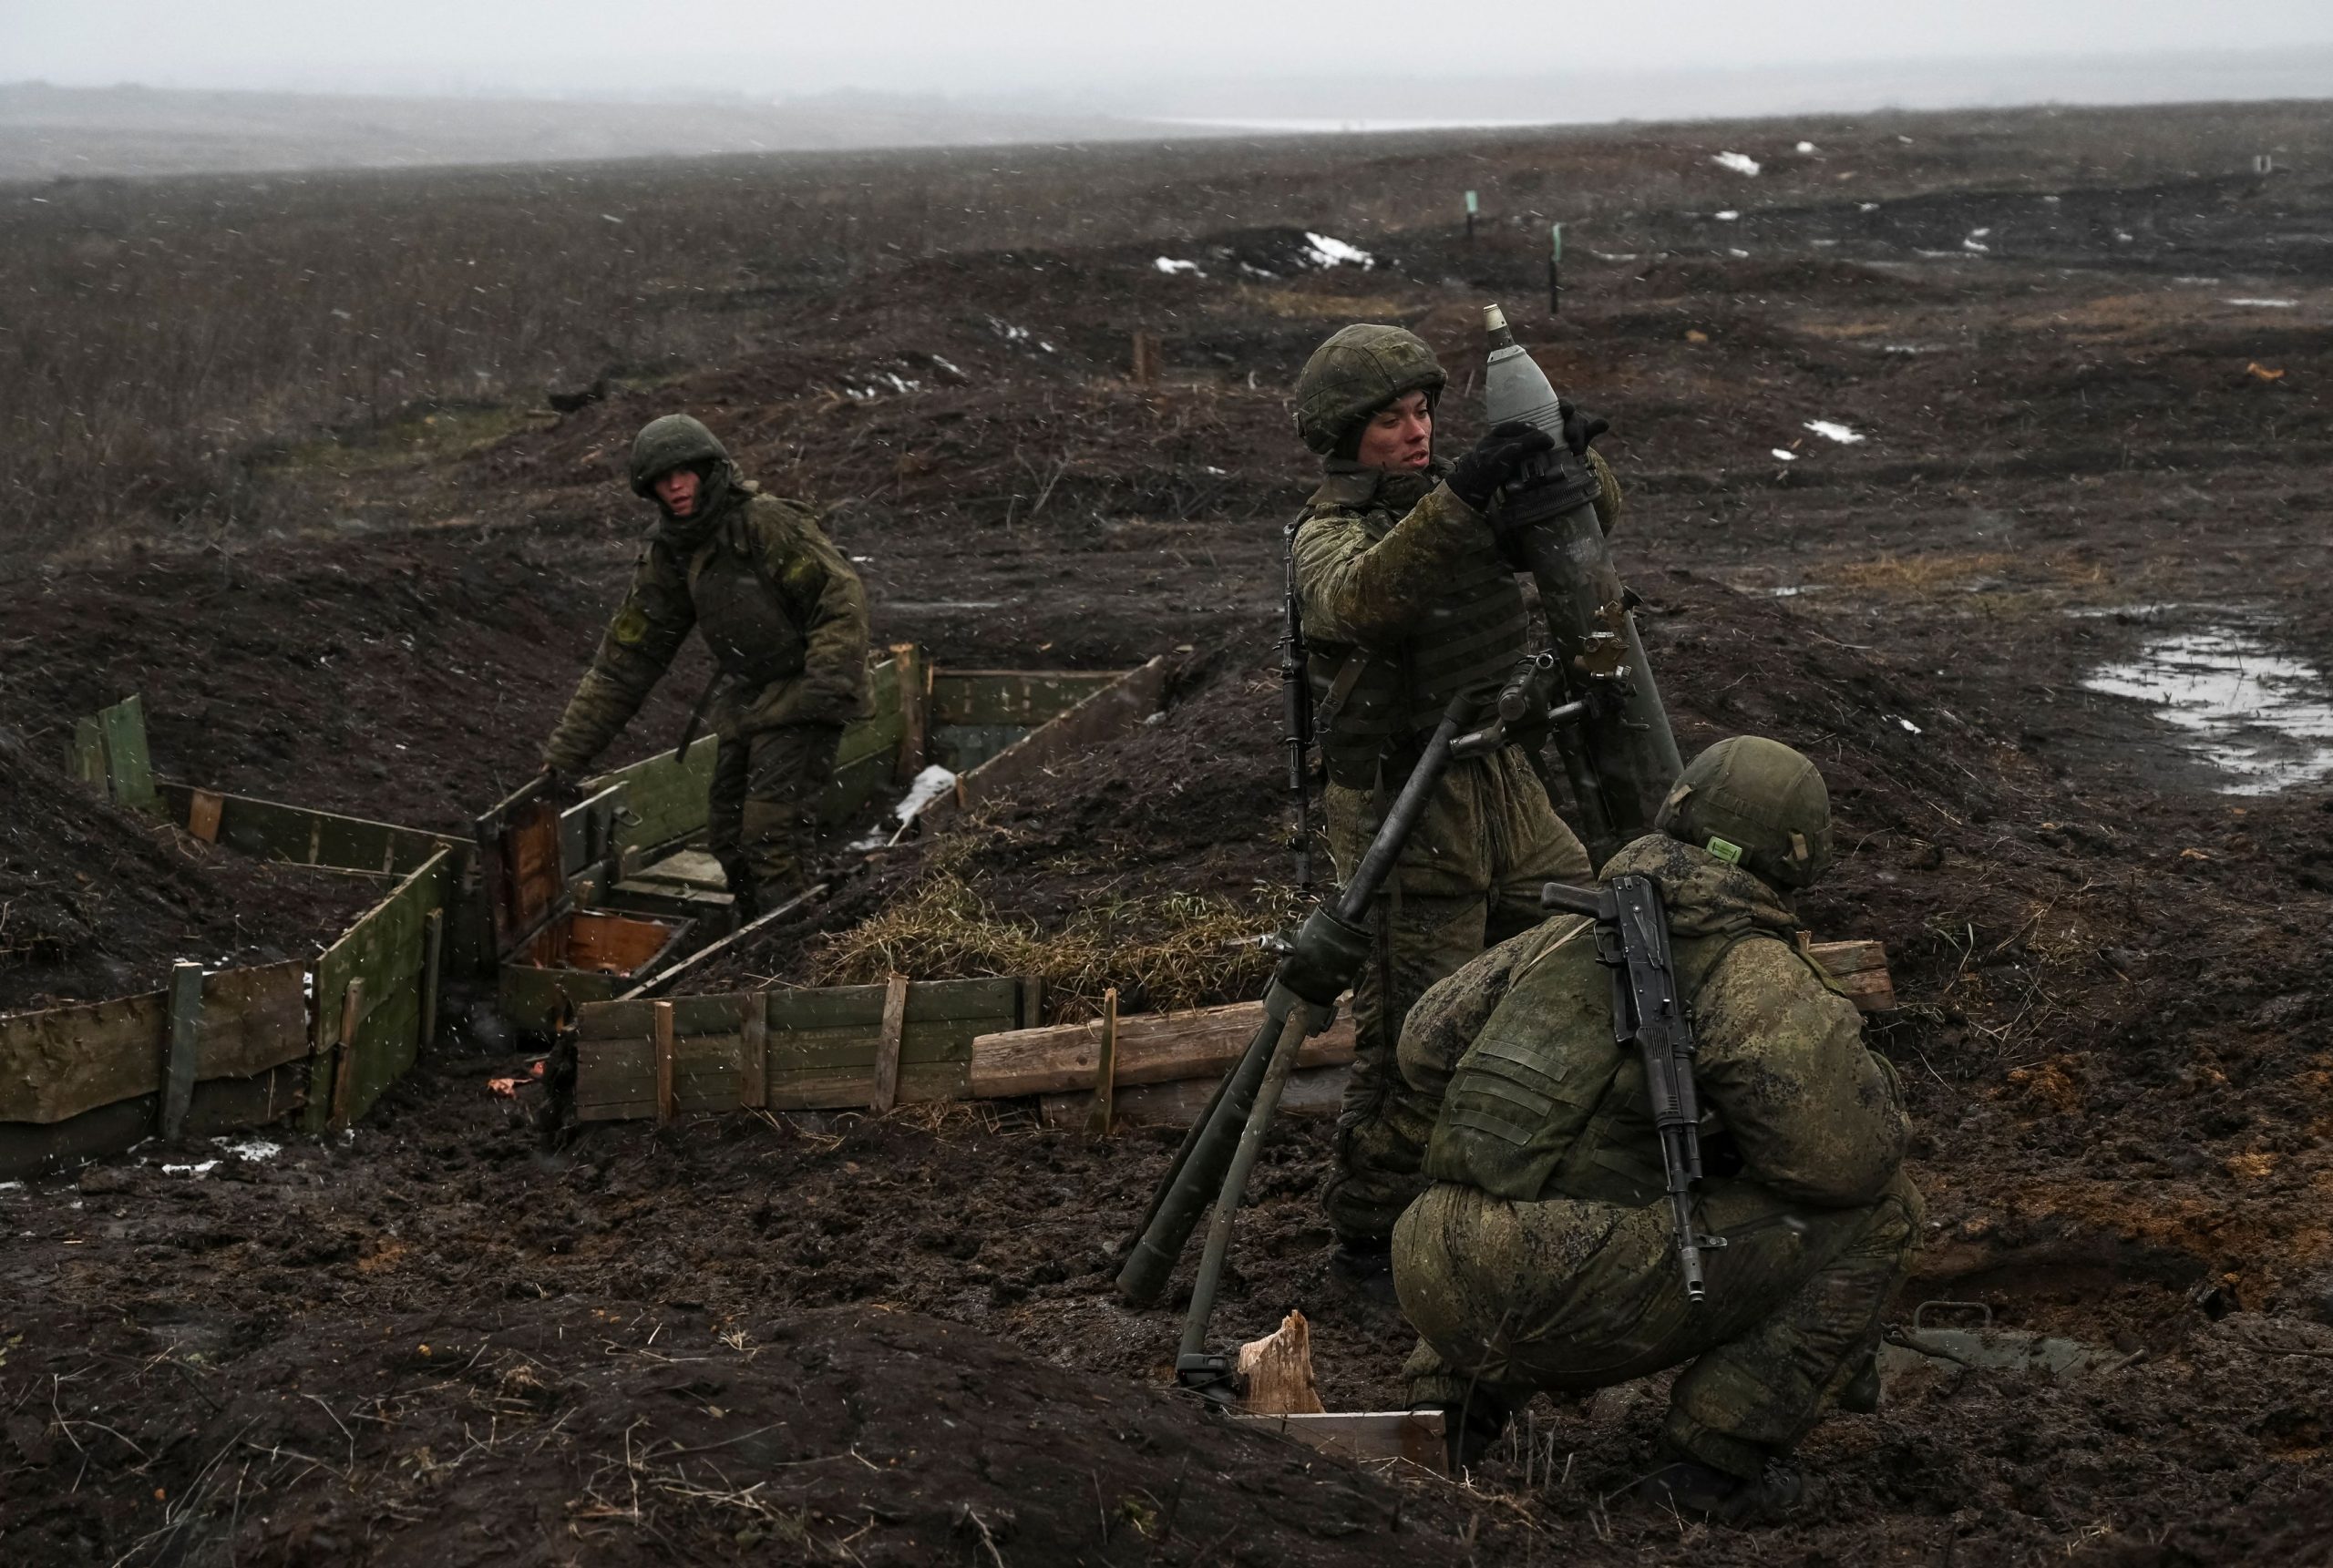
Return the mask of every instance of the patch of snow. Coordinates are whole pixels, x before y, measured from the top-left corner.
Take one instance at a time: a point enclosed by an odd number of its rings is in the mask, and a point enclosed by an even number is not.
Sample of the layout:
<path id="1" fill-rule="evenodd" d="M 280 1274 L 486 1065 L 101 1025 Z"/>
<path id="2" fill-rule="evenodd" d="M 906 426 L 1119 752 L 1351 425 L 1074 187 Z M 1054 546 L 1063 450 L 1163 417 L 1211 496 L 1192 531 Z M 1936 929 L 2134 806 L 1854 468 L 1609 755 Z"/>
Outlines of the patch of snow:
<path id="1" fill-rule="evenodd" d="M 1745 155 L 1731 151 L 1721 151 L 1712 157 L 1711 161 L 1731 170 L 1748 176 L 1757 176 L 1761 171 L 1761 166 L 1758 161 Z"/>
<path id="2" fill-rule="evenodd" d="M 2227 776 L 2222 793 L 2258 796 L 2317 784 L 2333 774 L 2333 708 L 2323 675 L 2315 666 L 2279 651 L 2248 629 L 2234 626 L 2178 632 L 2153 639 L 2129 662 L 2105 666 L 2083 681 L 2084 689 L 2145 702 L 2166 723 L 2196 737 L 2192 753 Z"/>
<path id="3" fill-rule="evenodd" d="M 2060 196 L 2055 194 L 2050 194 L 2042 196 L 2041 200 L 2046 204 L 2061 204 L 2063 199 Z"/>
<path id="4" fill-rule="evenodd" d="M 1212 477 L 1228 477 L 1228 470 L 1209 465 L 1203 465 L 1203 471 Z"/>
<path id="5" fill-rule="evenodd" d="M 1977 228 L 1970 231 L 1970 237 L 1980 239 L 1988 236 L 1992 232 L 1992 229 L 1989 226 Z"/>
<path id="6" fill-rule="evenodd" d="M 1810 241 L 1811 245 L 1817 248 L 1834 248 L 1840 242 L 1834 239 L 1815 239 Z"/>
<path id="7" fill-rule="evenodd" d="M 2223 302 L 2237 307 L 2283 309 L 2297 308 L 2300 302 L 2294 299 L 2261 298 L 2244 297 L 2225 299 Z"/>
<path id="8" fill-rule="evenodd" d="M 907 792 L 892 807 L 889 817 L 902 825 L 911 821 L 929 804 L 952 790 L 958 775 L 948 769 L 936 764 L 928 765 L 912 780 Z M 889 843 L 891 835 L 879 828 L 849 845 L 854 851 L 879 848 Z"/>
<path id="9" fill-rule="evenodd" d="M 1880 344 L 1880 352 L 1890 354 L 1915 355 L 1942 352 L 1945 345 L 1891 343 Z"/>
<path id="10" fill-rule="evenodd" d="M 1307 231 L 1305 236 L 1309 246 L 1302 257 L 1309 265 L 1323 268 L 1350 264 L 1364 269 L 1374 267 L 1374 256 L 1336 238 Z"/>
<path id="11" fill-rule="evenodd" d="M 1822 420 L 1809 420 L 1803 425 L 1805 429 L 1835 442 L 1851 445 L 1861 443 L 1866 439 L 1865 436 L 1843 424 Z"/>
<path id="12" fill-rule="evenodd" d="M 2134 236 L 2127 231 L 2117 231 L 2115 237 L 2118 242 L 2126 243 L 2134 242 Z"/>
<path id="13" fill-rule="evenodd" d="M 1775 459 L 1784 462 L 1797 461 L 1799 455 L 1787 449 L 1778 447 L 1771 449 L 1772 455 Z"/>
<path id="14" fill-rule="evenodd" d="M 1265 279 L 1276 279 L 1278 274 L 1243 261 L 1239 263 L 1240 271 L 1249 276 Z"/>
<path id="15" fill-rule="evenodd" d="M 1606 252 L 1591 250 L 1588 254 L 1598 260 L 1608 262 L 1629 262 L 1639 259 L 1639 252 Z"/>
<path id="16" fill-rule="evenodd" d="M 283 1153 L 282 1144 L 252 1136 L 237 1143 L 227 1136 L 211 1139 L 214 1145 L 241 1159 L 255 1163 L 268 1161 Z"/>
<path id="17" fill-rule="evenodd" d="M 1980 253 L 1989 252 L 1989 246 L 1972 237 L 1963 239 L 1962 247 L 1965 251 Z"/>
<path id="18" fill-rule="evenodd" d="M 931 357 L 934 364 L 950 374 L 961 376 L 964 374 L 961 368 L 941 356 L 933 354 Z"/>
<path id="19" fill-rule="evenodd" d="M 1737 248 L 1729 248 L 1728 254 L 1734 259 L 1748 259 L 1751 254 L 1748 251 Z"/>
<path id="20" fill-rule="evenodd" d="M 991 315 L 988 319 L 992 327 L 1001 338 L 1009 343 L 1026 341 L 1030 335 L 1028 329 L 1004 322 Z"/>
<path id="21" fill-rule="evenodd" d="M 1866 213 L 1877 210 L 1880 204 L 1873 200 L 1858 203 L 1858 210 Z"/>
<path id="22" fill-rule="evenodd" d="M 1724 210 L 1713 214 L 1714 219 L 1719 221 L 1737 221 L 1741 215 L 1738 210 Z"/>
<path id="23" fill-rule="evenodd" d="M 164 1164 L 160 1168 L 164 1175 L 183 1175 L 197 1179 L 203 1178 L 221 1163 L 216 1159 L 188 1164 Z"/>
<path id="24" fill-rule="evenodd" d="M 1905 731 L 1916 735 L 1923 733 L 1921 727 L 1906 718 L 1896 715 L 1896 721 Z"/>
<path id="25" fill-rule="evenodd" d="M 0 1183 L 0 1193 L 24 1191 L 26 1184 L 23 1181 L 14 1180 Z"/>
<path id="26" fill-rule="evenodd" d="M 1168 275 L 1187 274 L 1197 276 L 1204 276 L 1197 262 L 1187 260 L 1179 260 L 1160 255 L 1154 261 L 1154 268 L 1161 273 Z"/>
<path id="27" fill-rule="evenodd" d="M 1811 154 L 1817 151 L 1816 145 L 1808 140 L 1801 140 L 1796 144 L 1795 150 L 1801 154 Z"/>

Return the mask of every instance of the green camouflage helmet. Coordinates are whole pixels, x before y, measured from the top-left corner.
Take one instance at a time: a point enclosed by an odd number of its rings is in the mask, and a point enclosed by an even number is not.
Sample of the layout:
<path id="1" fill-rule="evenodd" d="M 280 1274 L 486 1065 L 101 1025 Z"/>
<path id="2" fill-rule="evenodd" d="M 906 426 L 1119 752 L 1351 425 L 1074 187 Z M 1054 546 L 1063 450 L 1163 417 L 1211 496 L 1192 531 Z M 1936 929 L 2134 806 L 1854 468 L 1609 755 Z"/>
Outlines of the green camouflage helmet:
<path id="1" fill-rule="evenodd" d="M 1418 390 L 1437 397 L 1448 380 L 1433 351 L 1423 340 L 1404 329 L 1384 324 L 1358 323 L 1341 329 L 1314 351 L 1300 372 L 1296 385 L 1295 425 L 1300 437 L 1310 449 L 1325 456 L 1333 455 L 1356 426 L 1395 398 Z"/>
<path id="2" fill-rule="evenodd" d="M 1765 882 L 1779 888 L 1802 889 L 1816 882 L 1835 857 L 1827 786 L 1813 763 L 1793 748 L 1763 736 L 1736 736 L 1714 743 L 1689 763 L 1666 797 L 1654 825 L 1657 830 L 1744 867 Z"/>
<path id="3" fill-rule="evenodd" d="M 667 415 L 652 421 L 640 431 L 632 445 L 629 474 L 632 489 L 642 498 L 653 498 L 653 485 L 657 478 L 678 468 L 704 461 L 725 466 L 730 457 L 725 446 L 699 420 L 684 415 Z"/>

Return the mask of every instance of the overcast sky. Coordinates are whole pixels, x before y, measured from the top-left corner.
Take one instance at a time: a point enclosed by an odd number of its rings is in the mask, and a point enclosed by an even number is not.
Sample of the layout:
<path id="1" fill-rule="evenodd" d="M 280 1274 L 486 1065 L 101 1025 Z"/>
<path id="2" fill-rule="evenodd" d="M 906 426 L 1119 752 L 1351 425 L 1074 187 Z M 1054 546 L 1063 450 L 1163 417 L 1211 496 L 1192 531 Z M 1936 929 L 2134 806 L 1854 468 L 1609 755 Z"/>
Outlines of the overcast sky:
<path id="1" fill-rule="evenodd" d="M 1098 101 L 1139 95 L 1164 81 L 1285 77 L 1517 74 L 1614 68 L 1630 73 L 1952 57 L 2270 49 L 2333 45 L 2333 0 L 1810 0 L 1781 5 L 1704 0 L 1630 0 L 1568 5 L 1493 0 L 0 0 L 0 81 L 352 91 L 650 93 L 742 90 L 777 97 L 845 87 L 987 97 L 1037 88 Z"/>

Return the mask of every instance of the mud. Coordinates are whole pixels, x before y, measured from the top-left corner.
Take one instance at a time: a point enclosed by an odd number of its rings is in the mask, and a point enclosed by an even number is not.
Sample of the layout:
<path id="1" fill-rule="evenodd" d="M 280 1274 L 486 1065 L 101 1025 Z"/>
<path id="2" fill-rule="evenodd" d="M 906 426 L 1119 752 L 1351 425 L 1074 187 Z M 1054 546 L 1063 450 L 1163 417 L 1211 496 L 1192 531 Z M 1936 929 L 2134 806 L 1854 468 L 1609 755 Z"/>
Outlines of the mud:
<path id="1" fill-rule="evenodd" d="M 1283 397 L 1304 353 L 1355 315 L 1403 320 L 1470 364 L 1484 298 L 1503 298 L 1559 384 L 1613 419 L 1606 446 L 1633 503 L 1614 541 L 1683 742 L 1775 734 L 1824 766 L 1848 852 L 1804 907 L 1822 935 L 1888 944 L 1902 1005 L 1871 1033 L 1904 1071 L 1933 1230 L 1897 1315 L 1931 1297 L 1988 1304 L 2005 1326 L 2071 1335 L 2114 1350 L 2109 1371 L 2067 1380 L 1938 1368 L 1897 1380 L 1882 1414 L 1824 1423 L 1803 1457 L 1815 1479 L 1793 1518 L 1745 1532 L 1680 1527 L 1611 1495 L 1654 1460 L 1658 1384 L 1537 1407 L 1469 1490 L 1378 1476 L 1204 1423 L 1156 1390 L 1172 1350 L 1172 1312 L 1115 1302 L 1111 1255 L 1172 1151 L 1147 1131 L 1102 1143 L 1037 1127 L 1024 1107 L 601 1127 L 549 1148 L 485 1085 L 509 1060 L 455 1036 L 350 1136 L 167 1177 L 138 1156 L 1 1197 L 0 1522 L 35 1562 L 762 1558 L 779 1562 L 2324 1562 L 2332 1540 L 2324 1419 L 2333 1407 L 2333 811 L 2323 780 L 2233 794 L 2229 774 L 2146 702 L 2089 683 L 2179 633 L 2272 627 L 2279 657 L 2333 671 L 2323 475 L 2333 190 L 2304 170 L 2256 189 L 2210 170 L 2244 168 L 2283 112 L 2094 113 L 1765 128 L 1763 184 L 1710 170 L 1703 136 L 1648 131 L 1307 153 L 1307 190 L 1477 182 L 1501 212 L 1579 190 L 1561 317 L 1538 298 L 1537 219 L 1495 222 L 1469 247 L 1444 218 L 1258 212 L 1284 153 L 1209 153 L 1209 211 L 1194 217 L 1188 168 L 1129 196 L 1130 165 L 1097 163 L 1116 228 L 1050 247 L 901 253 L 859 275 L 806 271 L 781 295 L 707 292 L 741 346 L 560 417 L 518 417 L 481 446 L 276 471 L 276 497 L 345 520 L 286 538 L 151 549 L 33 578 L 11 610 L 0 720 L 52 750 L 59 726 L 136 684 L 167 774 L 421 825 L 449 826 L 529 767 L 620 590 L 640 518 L 612 479 L 628 434 L 649 415 L 685 405 L 728 436 L 750 473 L 835 502 L 886 640 L 920 639 L 951 663 L 1126 667 L 1155 652 L 1179 660 L 1168 711 L 1108 753 L 1079 760 L 946 835 L 870 858 L 830 845 L 836 897 L 812 921 L 737 955 L 705 984 L 797 980 L 950 875 L 1000 918 L 1064 932 L 1113 901 L 1204 895 L 1262 928 L 1293 904 L 1275 750 L 1279 523 L 1306 492 Z M 1400 1400 L 1399 1325 L 1341 1291 L 1315 1198 L 1326 1130 L 1291 1119 L 1260 1166 L 1218 1320 L 1226 1342 L 1268 1329 L 1290 1306 L 1314 1317 L 1316 1358 L 1332 1407 Z M 643 755 L 679 726 L 695 676 L 685 668 L 623 744 Z M 1370 270 L 1295 267 L 1307 228 L 1376 255 Z M 1130 332 L 1164 337 L 1166 374 L 1155 387 L 1123 374 Z M 1238 951 L 1205 972 L 1214 1000 L 1247 994 L 1254 961 Z M 1470 440 L 1476 412 L 1459 384 L 1444 425 Z M 1811 136 L 1825 150 L 1803 165 L 1766 151 Z"/>

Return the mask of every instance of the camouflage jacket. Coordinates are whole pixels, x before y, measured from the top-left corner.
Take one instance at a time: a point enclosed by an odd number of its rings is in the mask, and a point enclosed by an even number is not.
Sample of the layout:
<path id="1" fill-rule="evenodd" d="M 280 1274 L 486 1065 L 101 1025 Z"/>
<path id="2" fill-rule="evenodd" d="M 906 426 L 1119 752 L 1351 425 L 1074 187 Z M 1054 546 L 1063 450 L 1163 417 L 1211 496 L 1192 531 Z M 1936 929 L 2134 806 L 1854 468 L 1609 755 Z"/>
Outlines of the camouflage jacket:
<path id="1" fill-rule="evenodd" d="M 868 615 L 862 584 L 848 562 L 824 534 L 816 509 L 805 502 L 764 496 L 740 486 L 721 497 L 716 514 L 694 527 L 667 517 L 642 550 L 629 590 L 545 750 L 545 764 L 577 773 L 589 766 L 641 706 L 693 629 L 701 630 L 720 671 L 721 693 L 712 711 L 715 729 L 733 736 L 797 723 L 843 724 L 869 712 Z"/>
<path id="2" fill-rule="evenodd" d="M 1898 1170 L 1908 1140 L 1909 1122 L 1893 1066 L 1863 1045 L 1859 1013 L 1792 940 L 1795 921 L 1765 883 L 1698 848 L 1656 834 L 1624 846 L 1605 872 L 1646 874 L 1661 887 L 1701 1048 L 1694 1066 L 1708 1142 L 1739 1158 L 1739 1176 L 1814 1206 L 1845 1207 L 1873 1202 Z M 1429 991 L 1409 1016 L 1398 1051 L 1407 1091 L 1440 1106 L 1423 1167 L 1429 1177 L 1466 1182 L 1509 1198 L 1567 1197 L 1636 1205 L 1659 1198 L 1662 1173 L 1639 1061 L 1612 1039 L 1608 982 L 1582 919 L 1560 917 L 1492 949 Z"/>

